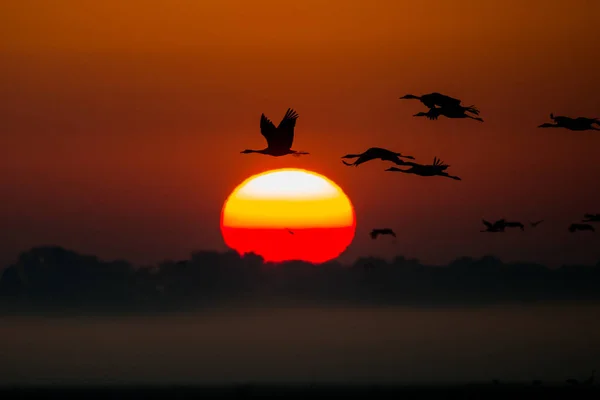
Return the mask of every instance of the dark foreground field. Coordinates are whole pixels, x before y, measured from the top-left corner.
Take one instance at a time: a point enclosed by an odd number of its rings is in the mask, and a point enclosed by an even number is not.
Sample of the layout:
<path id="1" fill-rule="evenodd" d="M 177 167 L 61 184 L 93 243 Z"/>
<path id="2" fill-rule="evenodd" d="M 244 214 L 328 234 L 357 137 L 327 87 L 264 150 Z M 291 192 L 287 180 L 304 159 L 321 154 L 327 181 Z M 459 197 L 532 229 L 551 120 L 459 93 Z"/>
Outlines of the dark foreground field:
<path id="1" fill-rule="evenodd" d="M 216 397 L 259 398 L 269 397 L 278 398 L 308 398 L 322 395 L 328 398 L 363 398 L 367 399 L 386 398 L 390 399 L 423 398 L 489 399 L 510 398 L 531 398 L 577 398 L 596 399 L 600 398 L 600 385 L 572 387 L 563 385 L 547 385 L 535 386 L 520 384 L 473 384 L 446 386 L 442 385 L 420 386 L 346 385 L 242 385 L 220 386 L 91 386 L 80 387 L 70 386 L 5 387 L 0 388 L 0 398 L 14 398 L 25 395 L 30 398 L 64 398 L 68 395 L 73 395 L 77 398 L 120 398 L 124 399 L 141 398 L 147 399 L 156 398 L 175 399 L 190 398 L 212 398 Z"/>

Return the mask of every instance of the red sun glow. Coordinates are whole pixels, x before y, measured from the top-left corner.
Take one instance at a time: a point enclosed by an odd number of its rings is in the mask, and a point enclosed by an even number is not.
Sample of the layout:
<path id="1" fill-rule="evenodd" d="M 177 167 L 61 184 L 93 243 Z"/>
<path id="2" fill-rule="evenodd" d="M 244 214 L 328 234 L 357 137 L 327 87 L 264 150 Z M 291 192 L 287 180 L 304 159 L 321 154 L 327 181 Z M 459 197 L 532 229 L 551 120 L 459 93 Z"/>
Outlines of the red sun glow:
<path id="1" fill-rule="evenodd" d="M 267 261 L 277 262 L 289 260 L 301 260 L 314 263 L 321 263 L 337 257 L 347 248 L 354 238 L 356 223 L 354 209 L 349 199 L 340 187 L 324 176 L 307 170 L 291 168 L 268 171 L 248 178 L 237 187 L 226 200 L 221 213 L 221 231 L 226 244 L 241 254 L 252 252 L 261 256 Z"/>

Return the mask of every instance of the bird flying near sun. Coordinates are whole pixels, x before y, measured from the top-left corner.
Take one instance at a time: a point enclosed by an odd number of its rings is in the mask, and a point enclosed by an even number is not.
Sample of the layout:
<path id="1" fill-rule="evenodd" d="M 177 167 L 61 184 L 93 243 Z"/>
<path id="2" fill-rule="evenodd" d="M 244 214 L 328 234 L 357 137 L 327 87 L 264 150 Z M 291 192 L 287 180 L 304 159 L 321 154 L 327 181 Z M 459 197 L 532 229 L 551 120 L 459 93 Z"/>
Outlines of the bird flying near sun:
<path id="1" fill-rule="evenodd" d="M 545 123 L 537 127 L 544 128 L 565 128 L 573 131 L 577 131 L 592 130 L 600 131 L 600 118 L 594 118 L 580 117 L 574 118 L 563 116 L 556 116 L 551 112 L 550 117 L 555 123 Z"/>
<path id="2" fill-rule="evenodd" d="M 433 92 L 419 96 L 407 94 L 399 98 L 402 99 L 414 99 L 418 100 L 422 103 L 427 107 L 431 109 L 436 107 L 453 107 L 460 106 L 462 100 L 455 98 L 437 92 Z"/>
<path id="3" fill-rule="evenodd" d="M 293 109 L 289 108 L 277 128 L 272 121 L 263 114 L 261 114 L 260 125 L 261 133 L 265 138 L 267 142 L 267 148 L 260 150 L 247 149 L 241 152 L 243 154 L 256 153 L 268 155 L 276 157 L 284 156 L 290 154 L 297 156 L 309 154 L 310 153 L 291 150 L 294 138 L 294 130 L 298 114 Z"/>
<path id="4" fill-rule="evenodd" d="M 226 244 L 241 254 L 252 252 L 261 256 L 267 261 L 277 262 L 289 260 L 299 260 L 315 263 L 321 263 L 339 256 L 353 240 L 356 226 L 355 213 L 350 200 L 339 186 L 324 176 L 304 169 L 288 168 L 268 171 L 251 177 L 239 184 L 226 200 L 221 213 L 221 231 Z"/>
<path id="5" fill-rule="evenodd" d="M 348 154 L 340 158 L 345 159 L 358 158 L 353 163 L 349 163 L 342 160 L 342 164 L 343 163 L 348 166 L 354 166 L 356 167 L 361 164 L 375 159 L 380 159 L 384 161 L 390 161 L 395 163 L 401 165 L 405 164 L 401 158 L 411 159 L 415 160 L 413 156 L 403 155 L 400 153 L 391 151 L 387 149 L 376 147 L 371 147 L 362 153 L 358 154 Z"/>
<path id="6" fill-rule="evenodd" d="M 424 165 L 412 162 L 404 162 L 403 164 L 412 167 L 408 169 L 402 169 L 395 167 L 391 167 L 385 170 L 386 171 L 399 172 L 418 175 L 423 176 L 441 176 L 450 178 L 456 180 L 461 180 L 461 178 L 457 176 L 453 176 L 444 171 L 450 166 L 444 162 L 436 157 L 434 157 L 433 163 Z"/>

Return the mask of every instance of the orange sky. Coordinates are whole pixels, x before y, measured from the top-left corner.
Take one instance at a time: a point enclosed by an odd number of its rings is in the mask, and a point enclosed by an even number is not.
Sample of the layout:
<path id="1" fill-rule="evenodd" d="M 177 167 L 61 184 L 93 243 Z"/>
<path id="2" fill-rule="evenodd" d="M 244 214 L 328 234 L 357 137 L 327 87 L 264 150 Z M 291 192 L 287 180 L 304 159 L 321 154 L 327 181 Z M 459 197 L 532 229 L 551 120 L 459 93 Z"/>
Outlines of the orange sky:
<path id="1" fill-rule="evenodd" d="M 466 1 L 306 1 L 298 2 L 228 0 L 178 1 L 6 0 L 0 3 L 0 122 L 0 194 L 3 206 L 0 210 L 0 260 L 11 261 L 29 246 L 52 243 L 109 258 L 127 258 L 140 263 L 185 256 L 195 249 L 225 249 L 218 226 L 222 204 L 231 191 L 248 176 L 281 166 L 311 169 L 334 180 L 351 198 L 357 212 L 357 237 L 342 260 L 349 261 L 360 255 L 403 255 L 437 263 L 465 255 L 496 254 L 502 258 L 552 262 L 596 262 L 600 257 L 599 238 L 568 234 L 565 227 L 586 212 L 600 212 L 599 133 L 536 129 L 552 112 L 562 115 L 600 117 L 599 1 Z M 373 163 L 350 169 L 341 164 L 339 156 L 372 146 L 390 147 L 426 162 L 439 155 L 463 181 L 385 173 L 386 163 Z M 299 112 L 294 148 L 311 152 L 310 156 L 273 158 L 239 151 L 265 146 L 258 125 L 262 111 L 277 123 L 290 106 Z M 420 94 L 433 91 L 447 93 L 479 107 L 485 122 L 441 119 L 435 122 L 411 116 L 424 108 L 416 101 L 397 100 L 404 93 Z M 479 234 L 480 218 L 547 219 L 537 230 L 494 235 Z M 367 233 L 372 227 L 395 227 L 399 240 L 373 243 Z"/>

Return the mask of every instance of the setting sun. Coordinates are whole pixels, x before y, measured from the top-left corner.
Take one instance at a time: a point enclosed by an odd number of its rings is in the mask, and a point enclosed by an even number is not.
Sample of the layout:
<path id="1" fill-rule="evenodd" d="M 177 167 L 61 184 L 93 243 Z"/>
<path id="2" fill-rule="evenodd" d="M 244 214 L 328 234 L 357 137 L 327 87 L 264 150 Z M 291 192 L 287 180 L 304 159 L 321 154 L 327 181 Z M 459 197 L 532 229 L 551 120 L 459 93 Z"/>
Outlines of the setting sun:
<path id="1" fill-rule="evenodd" d="M 324 262 L 340 255 L 353 240 L 355 229 L 355 216 L 353 207 L 349 199 L 339 186 L 324 176 L 302 169 L 289 168 L 269 171 L 249 178 L 240 184 L 231 194 L 225 202 L 221 217 L 221 230 L 226 244 L 240 253 L 254 252 L 269 261 L 301 260 L 316 263 Z"/>

